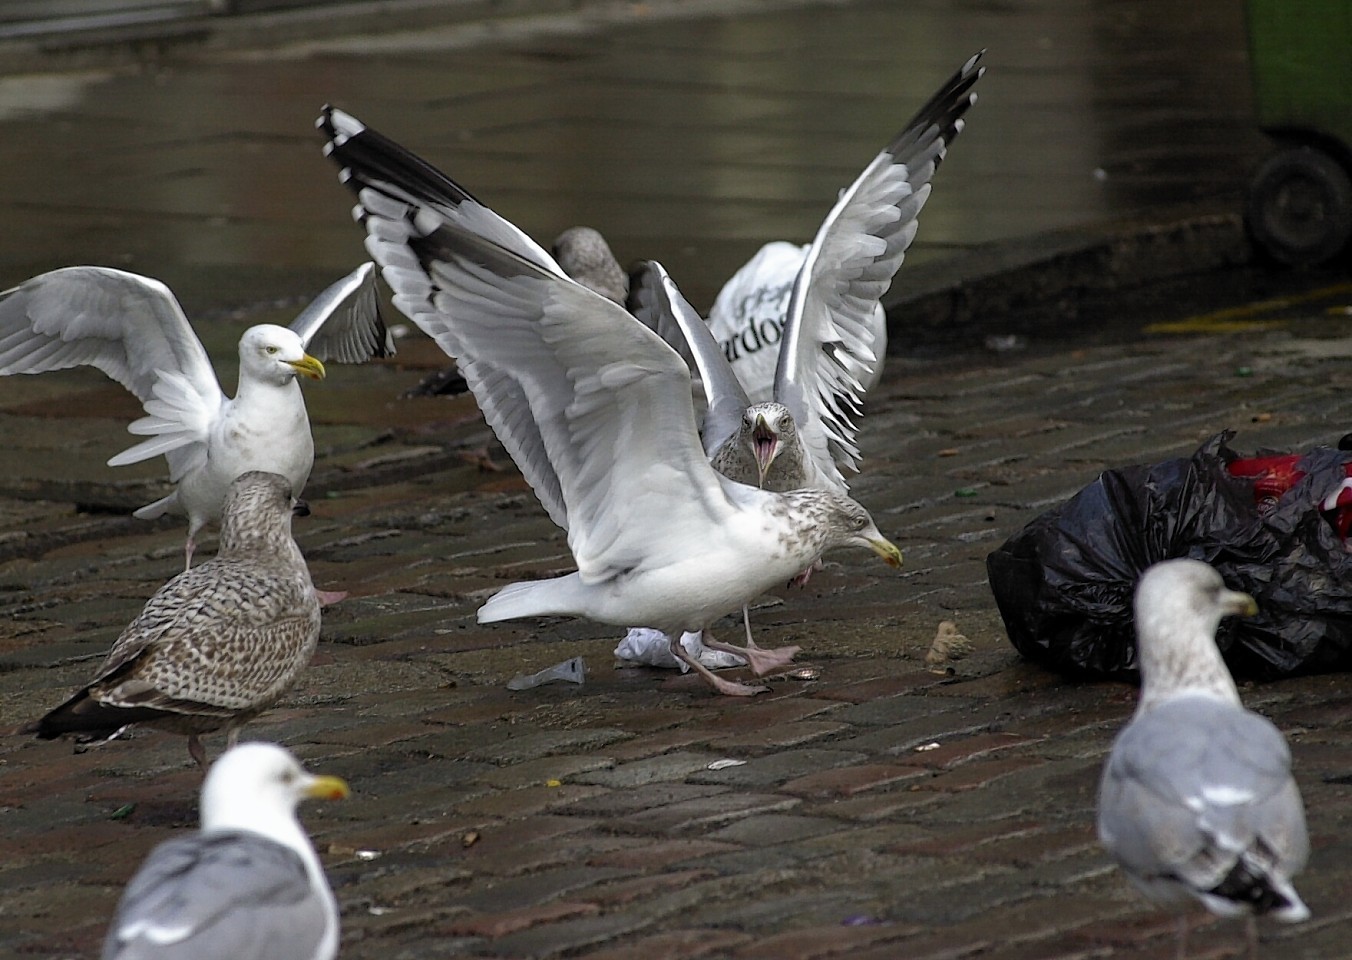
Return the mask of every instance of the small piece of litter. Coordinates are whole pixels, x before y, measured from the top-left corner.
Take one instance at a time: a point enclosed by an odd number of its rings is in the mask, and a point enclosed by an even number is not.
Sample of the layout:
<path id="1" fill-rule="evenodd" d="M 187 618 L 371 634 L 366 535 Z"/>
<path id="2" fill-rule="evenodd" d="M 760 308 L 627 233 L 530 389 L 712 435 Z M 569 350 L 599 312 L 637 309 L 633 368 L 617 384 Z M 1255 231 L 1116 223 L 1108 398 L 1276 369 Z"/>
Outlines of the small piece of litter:
<path id="1" fill-rule="evenodd" d="M 469 831 L 462 836 L 461 841 L 463 847 L 467 848 L 472 846 L 477 843 L 480 837 L 479 833 L 476 831 Z"/>
<path id="2" fill-rule="evenodd" d="M 821 675 L 821 670 L 815 667 L 805 666 L 791 671 L 786 674 L 788 678 L 796 680 L 804 681 L 817 680 Z"/>
<path id="3" fill-rule="evenodd" d="M 507 684 L 507 689 L 515 691 L 531 688 L 555 681 L 563 681 L 581 684 L 585 681 L 586 668 L 582 657 L 576 657 L 544 669 L 532 675 L 516 675 Z"/>
<path id="4" fill-rule="evenodd" d="M 368 914 L 374 916 L 383 916 L 392 911 L 391 908 L 376 905 L 368 906 Z"/>
<path id="5" fill-rule="evenodd" d="M 378 858 L 382 855 L 379 851 L 367 849 L 362 849 L 355 851 L 356 858 L 363 861 L 371 861 Z"/>
<path id="6" fill-rule="evenodd" d="M 744 765 L 748 761 L 736 759 L 726 758 L 711 762 L 706 768 L 711 771 Z"/>
<path id="7" fill-rule="evenodd" d="M 973 651 L 973 644 L 969 639 L 959 632 L 954 621 L 946 620 L 940 622 L 930 649 L 925 656 L 925 661 L 932 673 L 949 674 L 954 671 L 949 662 L 963 659 Z"/>
<path id="8" fill-rule="evenodd" d="M 940 747 L 940 742 L 932 742 L 927 744 L 921 745 L 914 748 L 916 752 L 925 752 L 934 750 Z"/>
<path id="9" fill-rule="evenodd" d="M 1246 366 L 1241 366 L 1235 369 L 1236 376 L 1243 377 L 1249 377 L 1253 375 L 1253 368 Z"/>
<path id="10" fill-rule="evenodd" d="M 110 820 L 121 820 L 126 818 L 134 812 L 136 804 L 132 803 L 128 803 L 121 806 L 108 816 Z"/>
<path id="11" fill-rule="evenodd" d="M 943 458 L 957 456 L 961 450 L 951 447 L 939 450 L 936 455 Z"/>
<path id="12" fill-rule="evenodd" d="M 546 787 L 553 788 L 562 787 L 562 781 L 558 779 L 548 779 L 545 783 Z"/>
<path id="13" fill-rule="evenodd" d="M 977 494 L 977 490 L 972 487 L 965 487 L 954 490 L 954 496 L 961 498 L 966 498 L 975 497 Z"/>
<path id="14" fill-rule="evenodd" d="M 869 915 L 859 914 L 844 918 L 841 922 L 841 926 L 856 926 L 879 925 L 885 922 L 881 919 Z"/>

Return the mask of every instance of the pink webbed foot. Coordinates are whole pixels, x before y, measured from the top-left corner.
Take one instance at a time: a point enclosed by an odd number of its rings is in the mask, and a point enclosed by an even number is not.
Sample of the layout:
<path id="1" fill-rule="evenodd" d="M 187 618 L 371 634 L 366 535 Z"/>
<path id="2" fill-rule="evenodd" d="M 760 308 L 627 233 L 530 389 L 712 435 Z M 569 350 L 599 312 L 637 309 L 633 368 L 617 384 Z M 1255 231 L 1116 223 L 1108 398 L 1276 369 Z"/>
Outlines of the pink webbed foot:
<path id="1" fill-rule="evenodd" d="M 681 630 L 667 631 L 670 638 L 670 649 L 673 655 L 687 664 L 694 670 L 717 692 L 726 696 L 751 696 L 768 691 L 768 687 L 744 684 L 719 677 L 688 653 L 680 642 Z"/>
<path id="2" fill-rule="evenodd" d="M 314 592 L 321 606 L 327 606 L 335 604 L 345 599 L 349 595 L 348 591 L 326 591 L 315 588 Z"/>

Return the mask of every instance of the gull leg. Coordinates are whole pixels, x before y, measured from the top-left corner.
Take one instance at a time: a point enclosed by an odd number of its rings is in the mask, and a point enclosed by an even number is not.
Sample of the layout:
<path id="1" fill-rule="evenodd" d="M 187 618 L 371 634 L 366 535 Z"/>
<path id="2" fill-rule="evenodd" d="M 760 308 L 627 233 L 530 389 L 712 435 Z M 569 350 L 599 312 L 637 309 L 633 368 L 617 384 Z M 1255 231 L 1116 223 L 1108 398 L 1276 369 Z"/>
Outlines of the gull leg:
<path id="1" fill-rule="evenodd" d="M 196 547 L 194 536 L 190 533 L 186 541 L 185 548 L 185 572 L 191 568 L 191 560 Z"/>
<path id="2" fill-rule="evenodd" d="M 754 686 L 729 681 L 717 676 L 694 657 L 687 653 L 680 642 L 681 631 L 678 627 L 670 636 L 669 645 L 672 654 L 687 664 L 694 670 L 719 693 L 728 696 L 751 696 L 768 691 L 768 687 Z M 713 645 L 706 639 L 706 645 Z"/>
<path id="3" fill-rule="evenodd" d="M 710 648 L 743 656 L 755 676 L 761 676 L 770 671 L 789 664 L 801 649 L 798 645 L 772 649 L 760 648 L 753 639 L 750 628 L 748 607 L 743 605 L 743 614 L 747 646 L 739 647 L 716 640 L 707 630 L 702 634 L 702 642 Z"/>
<path id="4" fill-rule="evenodd" d="M 816 571 L 823 569 L 824 565 L 822 560 L 819 556 L 807 569 L 790 580 L 788 586 L 801 588 L 806 586 L 812 574 Z"/>
<path id="5" fill-rule="evenodd" d="M 196 733 L 188 736 L 188 741 L 187 745 L 189 754 L 199 767 L 205 770 L 208 766 L 205 748 Z"/>

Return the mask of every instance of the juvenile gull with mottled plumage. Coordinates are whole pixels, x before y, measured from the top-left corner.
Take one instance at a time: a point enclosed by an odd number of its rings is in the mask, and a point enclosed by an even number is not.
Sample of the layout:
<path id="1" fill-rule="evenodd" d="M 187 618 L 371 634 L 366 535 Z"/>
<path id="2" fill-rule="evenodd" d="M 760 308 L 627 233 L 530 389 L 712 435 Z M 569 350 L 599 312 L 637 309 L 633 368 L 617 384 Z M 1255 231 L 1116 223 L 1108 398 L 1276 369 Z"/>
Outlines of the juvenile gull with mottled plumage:
<path id="1" fill-rule="evenodd" d="M 70 732 L 109 738 L 128 724 L 140 723 L 187 736 L 190 756 L 205 767 L 205 751 L 198 736 L 225 727 L 232 746 L 241 726 L 274 704 L 291 686 L 313 655 L 320 631 L 320 607 L 306 563 L 291 535 L 292 495 L 289 483 L 280 475 L 251 471 L 234 480 L 226 497 L 218 556 L 173 578 L 150 599 L 139 616 L 125 628 L 92 681 L 57 708 L 21 730 L 48 740 Z"/>
<path id="2" fill-rule="evenodd" d="M 335 898 L 310 840 L 296 817 L 295 807 L 302 798 L 341 799 L 348 795 L 348 786 L 338 777 L 310 775 L 285 749 L 269 743 L 246 743 L 225 752 L 209 770 L 201 791 L 201 829 L 196 835 L 170 840 L 153 849 L 125 890 L 105 938 L 101 960 L 333 960 L 339 942 L 339 918 Z"/>
<path id="3" fill-rule="evenodd" d="M 690 370 L 673 349 L 619 306 L 572 280 L 539 245 L 423 160 L 339 110 L 325 108 L 318 125 L 328 140 L 326 150 L 358 197 L 357 215 L 367 231 L 367 246 L 395 293 L 394 303 L 456 360 L 482 410 L 554 521 L 566 530 L 578 573 L 505 587 L 479 610 L 480 622 L 544 615 L 578 615 L 617 625 L 648 623 L 674 637 L 707 624 L 798 572 L 825 550 L 846 545 L 867 546 L 896 567 L 901 553 L 881 535 L 864 508 L 843 494 L 817 490 L 774 494 L 729 480 L 714 471 L 701 447 L 690 397 Z M 719 679 L 674 642 L 671 650 L 723 694 L 749 695 L 760 689 Z"/>
<path id="4" fill-rule="evenodd" d="M 1266 719 L 1245 709 L 1213 639 L 1222 616 L 1257 612 L 1251 596 L 1226 589 L 1218 572 L 1196 560 L 1172 560 L 1148 568 L 1136 589 L 1135 612 L 1142 690 L 1137 710 L 1114 744 L 1101 776 L 1097 831 L 1102 842 L 1136 887 L 1155 901 L 1172 904 L 1199 902 L 1214 914 L 1226 917 L 1247 915 L 1250 954 L 1255 948 L 1254 916 L 1268 914 L 1292 923 L 1310 915 L 1290 881 L 1305 865 L 1308 845 L 1303 805 L 1290 768 L 1290 752 L 1280 732 Z M 1180 916 L 1179 956 L 1185 953 L 1186 921 Z"/>

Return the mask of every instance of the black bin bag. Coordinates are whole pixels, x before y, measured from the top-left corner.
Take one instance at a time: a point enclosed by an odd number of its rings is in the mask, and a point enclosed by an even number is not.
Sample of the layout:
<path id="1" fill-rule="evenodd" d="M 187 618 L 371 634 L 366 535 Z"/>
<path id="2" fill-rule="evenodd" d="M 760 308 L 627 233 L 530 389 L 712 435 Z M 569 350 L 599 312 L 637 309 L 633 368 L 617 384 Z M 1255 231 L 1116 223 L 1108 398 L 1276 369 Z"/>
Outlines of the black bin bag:
<path id="1" fill-rule="evenodd" d="M 1213 564 L 1229 587 L 1251 593 L 1260 608 L 1257 617 L 1224 619 L 1216 639 L 1236 677 L 1260 679 L 1352 667 L 1352 556 L 1335 526 L 1352 518 L 1352 514 L 1320 509 L 1347 479 L 1352 453 L 1321 446 L 1301 457 L 1296 467 L 1304 474 L 1287 490 L 1260 503 L 1253 478 L 1233 476 L 1226 466 L 1240 458 L 1227 445 L 1234 433 L 1226 432 L 1212 438 L 1190 457 L 1109 470 L 1071 499 L 1039 516 L 987 557 L 989 583 L 1013 646 L 1025 657 L 1070 675 L 1096 677 L 1126 676 L 1136 670 L 1131 601 L 1136 582 L 1148 565 L 1183 556 Z"/>

